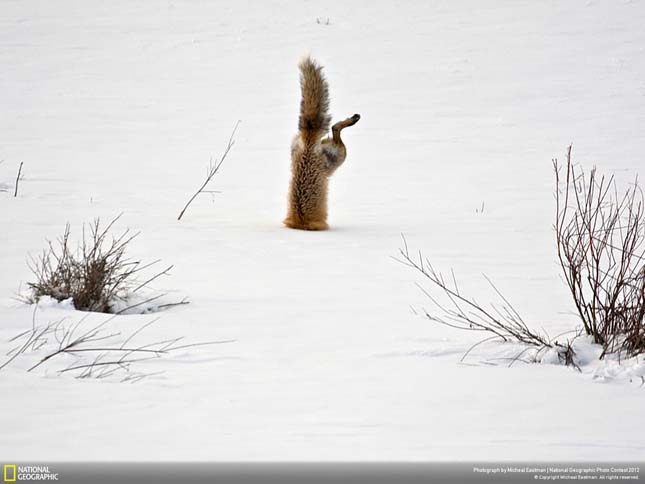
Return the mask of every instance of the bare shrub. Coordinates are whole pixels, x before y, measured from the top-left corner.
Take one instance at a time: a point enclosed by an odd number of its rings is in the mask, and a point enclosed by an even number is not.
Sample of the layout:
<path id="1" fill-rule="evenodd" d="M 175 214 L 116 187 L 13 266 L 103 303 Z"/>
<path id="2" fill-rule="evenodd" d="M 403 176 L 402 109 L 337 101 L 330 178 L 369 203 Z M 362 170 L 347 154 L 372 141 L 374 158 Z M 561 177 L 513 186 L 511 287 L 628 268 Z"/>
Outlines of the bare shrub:
<path id="1" fill-rule="evenodd" d="M 413 256 L 409 252 L 406 240 L 403 236 L 403 247 L 399 251 L 399 258 L 394 259 L 415 270 L 442 293 L 446 302 L 442 302 L 420 284 L 416 284 L 439 311 L 435 314 L 423 309 L 426 319 L 457 329 L 487 333 L 491 335 L 480 341 L 467 350 L 462 358 L 462 362 L 474 348 L 483 343 L 494 340 L 519 343 L 526 347 L 514 357 L 509 359 L 511 365 L 517 361 L 523 361 L 522 357 L 532 354 L 532 361 L 536 361 L 545 350 L 553 349 L 557 352 L 560 362 L 577 368 L 575 353 L 569 341 L 562 343 L 549 337 L 546 333 L 531 329 L 513 306 L 488 277 L 484 276 L 498 298 L 498 302 L 486 306 L 461 293 L 455 275 L 452 271 L 448 280 L 441 272 L 436 271 L 428 259 L 420 252 Z"/>
<path id="2" fill-rule="evenodd" d="M 183 337 L 147 342 L 136 342 L 144 331 L 159 319 L 154 319 L 125 335 L 113 326 L 116 316 L 112 316 L 97 324 L 88 324 L 86 316 L 72 324 L 65 319 L 49 322 L 44 325 L 37 324 L 35 307 L 31 329 L 18 334 L 9 341 L 15 345 L 7 354 L 7 358 L 0 366 L 1 371 L 17 359 L 32 356 L 32 361 L 26 366 L 27 372 L 31 372 L 44 365 L 50 365 L 56 360 L 64 360 L 56 368 L 57 375 L 69 374 L 81 379 L 93 378 L 98 379 L 117 376 L 123 382 L 134 382 L 159 373 L 142 372 L 139 368 L 143 362 L 163 357 L 178 351 L 190 348 L 234 342 L 236 340 L 226 340 L 191 343 L 186 343 Z"/>
<path id="3" fill-rule="evenodd" d="M 603 348 L 600 358 L 612 353 L 620 357 L 632 357 L 645 353 L 645 198 L 637 180 L 621 195 L 614 177 L 599 176 L 595 168 L 587 175 L 571 163 L 571 145 L 564 168 L 554 159 L 556 211 L 555 229 L 558 259 L 582 325 L 582 329 L 571 332 L 588 335 Z M 411 257 L 404 237 L 404 248 L 400 249 L 399 261 L 419 272 L 433 285 L 439 288 L 448 303 L 441 303 L 428 291 L 420 286 L 423 291 L 439 310 L 438 314 L 424 313 L 428 319 L 458 329 L 486 332 L 492 334 L 469 349 L 464 357 L 477 345 L 490 340 L 513 341 L 524 344 L 536 360 L 544 349 L 555 349 L 561 362 L 577 367 L 575 352 L 572 345 L 573 339 L 562 342 L 530 328 L 509 302 L 488 278 L 486 279 L 498 297 L 499 303 L 484 306 L 461 293 L 453 272 L 449 280 L 433 268 L 429 261 L 420 254 Z"/>
<path id="4" fill-rule="evenodd" d="M 27 298 L 28 302 L 33 303 L 43 296 L 49 296 L 59 301 L 71 298 L 76 309 L 81 310 L 110 313 L 115 311 L 115 304 L 125 300 L 154 280 L 170 271 L 171 266 L 140 283 L 136 279 L 140 272 L 150 267 L 159 261 L 143 265 L 140 261 L 126 258 L 125 252 L 128 245 L 139 233 L 132 234 L 128 229 L 116 237 L 109 237 L 109 231 L 120 216 L 118 216 L 102 229 L 99 218 L 89 225 L 89 234 L 84 227 L 82 240 L 77 248 L 72 248 L 70 241 L 70 226 L 66 226 L 63 236 L 59 238 L 57 247 L 51 242 L 39 257 L 30 259 L 29 267 L 37 280 L 28 284 L 31 293 Z M 129 306 L 117 312 L 123 312 L 133 306 Z M 147 301 L 161 297 L 157 296 Z"/>
<path id="5" fill-rule="evenodd" d="M 570 145 L 564 168 L 554 159 L 556 208 L 555 229 L 559 262 L 585 332 L 593 337 L 594 342 L 603 346 L 602 356 L 609 353 L 622 353 L 626 356 L 634 356 L 645 352 L 645 218 L 643 193 L 636 180 L 624 193 L 620 194 L 613 176 L 608 178 L 598 174 L 595 166 L 588 175 L 572 165 Z"/>

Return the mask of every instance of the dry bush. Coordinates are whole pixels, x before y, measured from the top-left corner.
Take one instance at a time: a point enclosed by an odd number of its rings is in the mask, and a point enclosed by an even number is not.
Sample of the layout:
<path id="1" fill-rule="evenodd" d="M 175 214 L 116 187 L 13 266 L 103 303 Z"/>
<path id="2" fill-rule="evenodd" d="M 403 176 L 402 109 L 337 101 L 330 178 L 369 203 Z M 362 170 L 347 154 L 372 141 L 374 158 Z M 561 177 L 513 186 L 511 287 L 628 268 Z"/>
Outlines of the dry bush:
<path id="1" fill-rule="evenodd" d="M 556 186 L 556 214 L 555 229 L 559 262 L 585 332 L 593 337 L 595 343 L 602 345 L 604 350 L 602 355 L 616 353 L 629 357 L 645 352 L 645 215 L 643 194 L 636 180 L 624 193 L 619 194 L 614 177 L 599 176 L 594 167 L 587 177 L 584 171 L 573 166 L 569 147 L 564 168 L 554 159 Z"/>
<path id="2" fill-rule="evenodd" d="M 127 259 L 125 253 L 127 246 L 138 234 L 132 234 L 127 229 L 118 237 L 109 237 L 109 231 L 120 216 L 110 222 L 105 228 L 101 227 L 100 220 L 96 219 L 89 227 L 89 235 L 84 226 L 82 240 L 77 248 L 73 249 L 70 242 L 70 226 L 66 226 L 63 236 L 59 238 L 57 247 L 50 241 L 47 248 L 38 258 L 31 258 L 29 266 L 36 280 L 27 284 L 31 292 L 27 298 L 30 303 L 37 302 L 40 297 L 49 296 L 59 301 L 72 298 L 76 309 L 81 310 L 109 313 L 114 312 L 115 303 L 124 300 L 160 276 L 169 273 L 171 266 L 149 278 L 144 283 L 138 283 L 136 278 L 141 271 L 148 268 L 159 261 L 144 265 L 140 261 Z"/>
<path id="3" fill-rule="evenodd" d="M 134 382 L 162 372 L 151 373 L 140 371 L 144 362 L 168 356 L 187 349 L 235 342 L 235 340 L 226 340 L 190 343 L 186 343 L 184 336 L 148 342 L 137 342 L 145 330 L 158 320 L 157 318 L 124 335 L 113 325 L 117 316 L 113 315 L 97 324 L 88 324 L 88 314 L 75 323 L 62 319 L 41 325 L 36 322 L 36 306 L 33 316 L 31 329 L 19 333 L 9 341 L 15 345 L 7 354 L 7 359 L 0 363 L 0 371 L 19 359 L 32 361 L 25 366 L 27 373 L 43 366 L 53 366 L 58 375 L 66 374 L 74 376 L 79 379 L 117 377 L 123 382 Z"/>
<path id="4" fill-rule="evenodd" d="M 457 329 L 486 333 L 490 335 L 469 348 L 462 357 L 462 362 L 474 348 L 483 343 L 495 340 L 505 342 L 520 343 L 526 347 L 515 356 L 508 359 L 511 365 L 526 356 L 531 356 L 530 361 L 537 361 L 542 353 L 550 349 L 555 350 L 561 363 L 578 368 L 575 353 L 570 341 L 561 342 L 551 338 L 546 333 L 531 329 L 513 306 L 488 277 L 484 276 L 498 298 L 498 303 L 491 303 L 487 306 L 479 303 L 473 298 L 467 296 L 461 292 L 453 271 L 448 278 L 434 269 L 430 261 L 421 254 L 411 255 L 405 237 L 403 237 L 403 247 L 399 251 L 399 256 L 396 260 L 418 272 L 443 295 L 443 302 L 420 284 L 416 284 L 434 305 L 438 310 L 437 314 L 424 310 L 425 317 L 432 321 Z"/>
<path id="5" fill-rule="evenodd" d="M 645 198 L 636 180 L 623 194 L 619 193 L 614 177 L 599 176 L 595 168 L 587 175 L 572 165 L 570 146 L 564 168 L 554 159 L 556 186 L 556 214 L 555 229 L 559 262 L 582 325 L 582 330 L 571 331 L 576 334 L 585 333 L 604 348 L 600 358 L 608 354 L 630 357 L 645 353 Z M 434 295 L 420 286 L 423 291 L 440 311 L 434 314 L 424 312 L 428 319 L 455 328 L 492 334 L 479 343 L 495 339 L 523 343 L 536 361 L 543 349 L 554 349 L 563 363 L 577 367 L 576 357 L 571 340 L 558 341 L 530 328 L 501 292 L 486 278 L 499 298 L 499 303 L 485 306 L 461 293 L 453 273 L 449 279 L 437 272 L 421 254 L 411 256 L 404 238 L 404 248 L 400 249 L 399 261 L 416 270 L 443 294 L 445 303 L 440 302 Z"/>

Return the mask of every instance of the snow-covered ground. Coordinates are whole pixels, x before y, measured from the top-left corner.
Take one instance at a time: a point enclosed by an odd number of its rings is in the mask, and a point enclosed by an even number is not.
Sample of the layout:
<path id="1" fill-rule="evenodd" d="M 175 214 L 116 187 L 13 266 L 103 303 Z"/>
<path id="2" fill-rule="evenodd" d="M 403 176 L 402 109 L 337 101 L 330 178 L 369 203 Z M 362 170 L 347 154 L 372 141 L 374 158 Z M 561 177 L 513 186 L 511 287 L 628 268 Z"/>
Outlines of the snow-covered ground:
<path id="1" fill-rule="evenodd" d="M 645 3 L 638 1 L 497 1 L 493 2 L 305 1 L 1 1 L 0 6 L 0 171 L 0 349 L 3 355 L 14 346 L 7 340 L 32 326 L 33 308 L 12 299 L 32 278 L 25 261 L 71 224 L 73 237 L 80 237 L 82 224 L 98 216 L 107 221 L 124 212 L 115 229 L 142 231 L 129 248 L 131 257 L 174 264 L 173 274 L 152 284 L 172 301 L 187 296 L 191 303 L 156 314 L 161 319 L 139 336 L 142 343 L 181 336 L 192 342 L 233 339 L 232 343 L 190 349 L 140 366 L 144 372 L 165 372 L 130 385 L 115 378 L 84 381 L 56 372 L 65 365 L 56 359 L 27 374 L 36 356 L 20 357 L 0 372 L 0 453 L 6 459 L 39 460 L 639 460 L 645 453 L 644 389 L 636 377 L 645 374 L 645 365 L 588 364 L 581 373 L 559 365 L 487 365 L 486 358 L 508 352 L 503 346 L 483 347 L 464 364 L 459 361 L 478 336 L 435 325 L 412 311 L 430 304 L 416 286 L 417 275 L 394 260 L 404 232 L 412 250 L 421 249 L 439 270 L 454 268 L 463 290 L 483 302 L 494 297 L 481 274 L 485 272 L 530 323 L 554 335 L 577 324 L 555 258 L 552 160 L 573 143 L 573 161 L 617 175 L 621 184 L 645 168 Z M 361 122 L 344 132 L 349 155 L 331 183 L 329 232 L 308 233 L 282 228 L 289 177 L 289 146 L 296 127 L 299 102 L 297 61 L 308 50 L 326 67 L 335 119 L 360 112 Z M 179 223 L 177 213 L 202 180 L 209 158 L 220 154 L 237 119 L 242 120 L 233 149 L 211 188 L 222 192 L 199 197 Z M 75 323 L 84 315 L 68 307 L 43 304 L 35 313 L 37 325 L 65 317 Z M 152 315 L 123 315 L 113 323 L 126 333 L 151 321 Z M 17 199 L 12 197 L 18 163 L 25 162 Z M 91 315 L 84 325 L 105 320 L 104 315 Z"/>

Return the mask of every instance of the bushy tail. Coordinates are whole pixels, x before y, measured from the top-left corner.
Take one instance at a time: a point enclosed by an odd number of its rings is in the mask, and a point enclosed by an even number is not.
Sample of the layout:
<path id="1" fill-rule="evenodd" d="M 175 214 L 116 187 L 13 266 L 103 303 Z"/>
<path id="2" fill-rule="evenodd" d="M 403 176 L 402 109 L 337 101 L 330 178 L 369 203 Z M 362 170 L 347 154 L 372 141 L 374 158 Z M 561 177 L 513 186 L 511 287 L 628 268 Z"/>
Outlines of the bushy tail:
<path id="1" fill-rule="evenodd" d="M 302 95 L 299 122 L 299 130 L 303 136 L 318 138 L 322 136 L 329 130 L 330 120 L 331 118 L 328 113 L 329 103 L 328 87 L 327 82 L 322 73 L 322 67 L 309 57 L 305 57 L 299 64 L 301 75 L 300 79 Z"/>

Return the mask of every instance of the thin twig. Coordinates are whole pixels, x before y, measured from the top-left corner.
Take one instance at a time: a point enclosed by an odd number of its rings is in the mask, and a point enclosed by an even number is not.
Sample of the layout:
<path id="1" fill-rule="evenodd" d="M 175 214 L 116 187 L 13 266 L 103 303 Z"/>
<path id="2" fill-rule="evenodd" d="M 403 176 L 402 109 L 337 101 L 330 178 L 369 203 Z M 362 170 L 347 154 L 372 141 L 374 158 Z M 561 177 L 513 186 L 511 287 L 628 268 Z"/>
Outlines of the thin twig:
<path id="1" fill-rule="evenodd" d="M 236 131 L 241 121 L 238 120 L 235 125 L 231 134 L 226 148 L 219 161 L 215 164 L 209 163 L 209 167 L 208 167 L 205 180 L 203 183 L 188 201 L 180 213 L 177 220 L 181 220 L 188 207 L 199 194 L 204 192 L 204 190 L 218 171 L 235 142 L 234 137 Z"/>
<path id="2" fill-rule="evenodd" d="M 15 183 L 14 197 L 17 197 L 18 193 L 19 182 L 20 180 L 22 168 L 23 166 L 23 162 L 21 162 L 19 166 L 19 168 Z"/>

